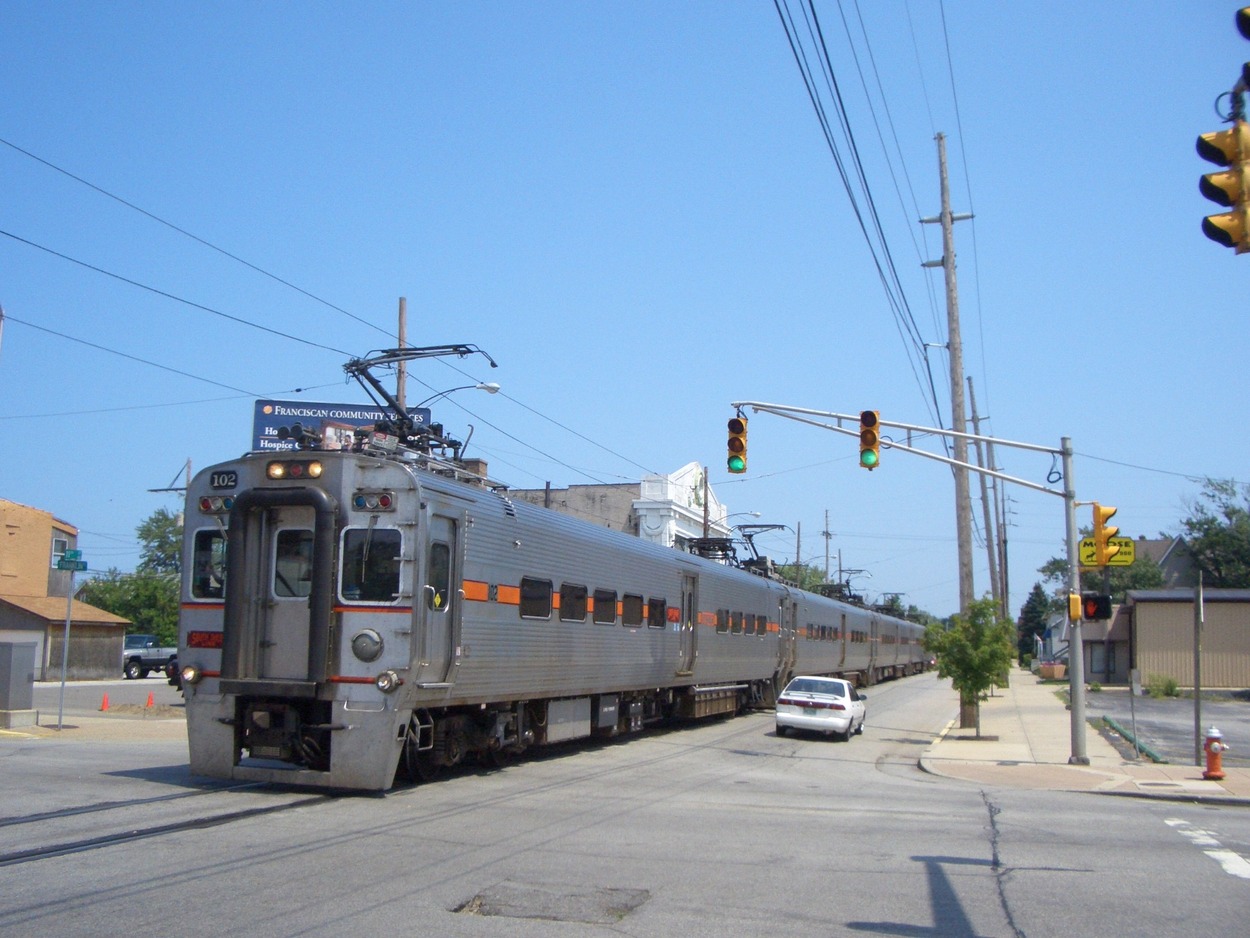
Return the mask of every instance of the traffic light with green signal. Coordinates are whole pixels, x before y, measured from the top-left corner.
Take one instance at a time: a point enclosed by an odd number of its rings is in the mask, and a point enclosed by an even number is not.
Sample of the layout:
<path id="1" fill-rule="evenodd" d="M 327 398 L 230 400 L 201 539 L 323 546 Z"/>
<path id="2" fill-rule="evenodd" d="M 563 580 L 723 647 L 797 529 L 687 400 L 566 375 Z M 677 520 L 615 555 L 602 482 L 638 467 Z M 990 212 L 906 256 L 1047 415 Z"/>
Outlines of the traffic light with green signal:
<path id="1" fill-rule="evenodd" d="M 1199 187 L 1203 196 L 1232 210 L 1224 213 L 1207 216 L 1202 223 L 1202 230 L 1207 237 L 1240 253 L 1250 252 L 1250 124 L 1238 118 L 1229 129 L 1200 135 L 1197 141 L 1197 151 L 1202 158 L 1227 169 L 1201 176 Z"/>
<path id="2" fill-rule="evenodd" d="M 1094 502 L 1093 509 L 1095 552 L 1095 565 L 1100 567 L 1105 566 L 1120 552 L 1120 546 L 1110 544 L 1110 540 L 1118 535 L 1119 531 L 1118 527 L 1106 524 L 1116 514 L 1117 508 L 1110 506 L 1103 506 Z"/>
<path id="3" fill-rule="evenodd" d="M 727 428 L 728 432 L 727 447 L 727 468 L 730 473 L 738 474 L 745 473 L 747 466 L 747 419 L 739 415 L 729 419 Z"/>
<path id="4" fill-rule="evenodd" d="M 880 435 L 879 430 L 879 412 L 866 410 L 861 412 L 860 419 L 860 442 L 859 465 L 870 470 L 875 469 L 879 464 Z"/>

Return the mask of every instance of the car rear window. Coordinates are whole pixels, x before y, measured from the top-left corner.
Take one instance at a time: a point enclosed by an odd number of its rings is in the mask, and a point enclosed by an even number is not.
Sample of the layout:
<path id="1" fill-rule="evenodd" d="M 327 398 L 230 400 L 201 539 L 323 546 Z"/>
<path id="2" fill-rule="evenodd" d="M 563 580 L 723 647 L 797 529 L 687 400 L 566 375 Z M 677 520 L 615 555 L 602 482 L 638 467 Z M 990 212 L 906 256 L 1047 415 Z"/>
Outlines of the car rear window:
<path id="1" fill-rule="evenodd" d="M 822 694 L 840 697 L 846 697 L 846 685 L 838 681 L 826 681 L 797 679 L 786 689 L 792 692 Z"/>

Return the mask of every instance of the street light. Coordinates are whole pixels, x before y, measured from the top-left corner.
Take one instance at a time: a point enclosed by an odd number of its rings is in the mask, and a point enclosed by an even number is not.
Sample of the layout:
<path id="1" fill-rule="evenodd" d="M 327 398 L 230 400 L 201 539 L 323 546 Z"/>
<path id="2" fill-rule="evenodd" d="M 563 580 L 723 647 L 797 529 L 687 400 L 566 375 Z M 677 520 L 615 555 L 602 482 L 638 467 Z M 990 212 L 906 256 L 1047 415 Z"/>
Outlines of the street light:
<path id="1" fill-rule="evenodd" d="M 422 407 L 440 398 L 460 390 L 472 389 L 483 390 L 491 394 L 496 394 L 500 389 L 500 384 L 491 382 L 489 383 L 481 383 L 451 388 L 440 392 L 422 401 L 414 406 L 416 408 Z"/>

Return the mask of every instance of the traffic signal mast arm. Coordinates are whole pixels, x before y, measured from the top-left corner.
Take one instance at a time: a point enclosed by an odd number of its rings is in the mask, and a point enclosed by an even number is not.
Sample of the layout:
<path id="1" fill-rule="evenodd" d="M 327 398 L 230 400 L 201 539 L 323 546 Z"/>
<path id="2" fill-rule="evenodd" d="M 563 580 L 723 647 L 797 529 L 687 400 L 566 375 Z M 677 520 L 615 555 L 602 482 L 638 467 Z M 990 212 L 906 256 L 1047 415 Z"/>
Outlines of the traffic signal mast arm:
<path id="1" fill-rule="evenodd" d="M 895 442 L 880 435 L 881 427 L 892 427 L 911 432 L 964 438 L 968 440 L 990 442 L 994 444 L 1050 454 L 1056 456 L 1062 455 L 1062 450 L 1038 445 L 1004 440 L 1000 438 L 888 421 L 877 416 L 877 428 L 880 447 L 910 453 L 951 465 L 961 465 L 972 471 L 1046 493 L 1062 497 L 1065 493 L 1030 481 L 1014 477 L 970 463 L 961 463 L 951 458 Z M 770 403 L 746 401 L 731 403 L 732 407 L 739 409 L 749 407 L 758 413 L 768 413 L 861 439 L 860 422 L 863 414 L 843 414 Z M 835 426 L 809 417 L 820 417 L 839 420 Z M 854 422 L 855 429 L 841 426 L 841 421 Z"/>
<path id="2" fill-rule="evenodd" d="M 909 431 L 993 442 L 997 445 L 1060 456 L 1062 466 L 1063 492 L 969 463 L 958 463 L 952 459 L 880 438 L 880 444 L 889 449 L 911 453 L 952 465 L 963 465 L 969 470 L 1063 498 L 1065 503 L 1065 528 L 1067 551 L 1069 593 L 1080 597 L 1080 575 L 1072 464 L 1071 439 L 1062 437 L 1060 449 L 979 435 L 881 420 L 877 417 L 877 429 L 887 426 Z M 739 411 L 748 406 L 758 413 L 768 413 L 859 438 L 861 414 L 842 414 L 761 402 L 742 401 L 730 405 Z M 1069 763 L 1089 765 L 1086 747 L 1084 663 L 1082 655 L 1072 657 L 1069 674 L 1070 694 L 1071 752 Z M 1082 648 L 1081 623 L 1079 616 L 1073 619 L 1070 643 L 1075 648 Z M 835 425 L 812 419 L 817 417 L 839 421 Z M 853 424 L 856 430 L 841 426 L 843 420 Z"/>

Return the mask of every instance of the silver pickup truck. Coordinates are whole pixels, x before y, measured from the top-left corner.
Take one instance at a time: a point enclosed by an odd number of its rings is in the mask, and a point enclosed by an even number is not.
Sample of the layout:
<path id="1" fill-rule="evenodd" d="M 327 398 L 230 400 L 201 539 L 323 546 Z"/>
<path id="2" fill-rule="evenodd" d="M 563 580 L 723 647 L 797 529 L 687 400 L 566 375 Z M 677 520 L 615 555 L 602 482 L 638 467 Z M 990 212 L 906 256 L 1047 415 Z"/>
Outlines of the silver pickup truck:
<path id="1" fill-rule="evenodd" d="M 170 659 L 176 655 L 177 649 L 171 646 L 163 647 L 158 644 L 157 636 L 149 634 L 133 634 L 125 636 L 122 658 L 122 670 L 126 679 L 138 679 L 146 677 L 150 671 L 163 671 Z"/>

